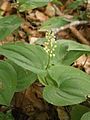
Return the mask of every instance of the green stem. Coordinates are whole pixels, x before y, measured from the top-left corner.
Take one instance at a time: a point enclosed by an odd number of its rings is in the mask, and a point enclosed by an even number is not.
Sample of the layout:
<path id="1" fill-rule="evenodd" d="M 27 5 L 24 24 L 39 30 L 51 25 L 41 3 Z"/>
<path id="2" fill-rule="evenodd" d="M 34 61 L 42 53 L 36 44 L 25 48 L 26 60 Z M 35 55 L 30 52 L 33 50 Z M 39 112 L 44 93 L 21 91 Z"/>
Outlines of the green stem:
<path id="1" fill-rule="evenodd" d="M 49 67 L 50 61 L 50 56 L 49 54 L 48 63 L 46 69 L 50 68 Z"/>

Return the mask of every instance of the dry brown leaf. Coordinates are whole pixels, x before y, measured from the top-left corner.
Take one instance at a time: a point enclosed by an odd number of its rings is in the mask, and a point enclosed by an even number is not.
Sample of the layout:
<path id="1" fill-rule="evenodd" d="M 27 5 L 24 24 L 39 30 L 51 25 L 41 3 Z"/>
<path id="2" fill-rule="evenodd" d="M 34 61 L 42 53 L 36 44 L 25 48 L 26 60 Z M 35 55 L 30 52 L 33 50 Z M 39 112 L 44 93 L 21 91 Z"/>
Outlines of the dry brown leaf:
<path id="1" fill-rule="evenodd" d="M 1 10 L 5 11 L 9 11 L 10 9 L 10 5 L 8 1 L 7 1 L 3 2 L 3 4 L 1 6 Z"/>
<path id="2" fill-rule="evenodd" d="M 45 15 L 43 15 L 45 14 L 37 10 L 35 13 L 37 19 L 43 22 L 44 21 L 45 21 L 49 18 Z"/>
<path id="3" fill-rule="evenodd" d="M 66 112 L 64 107 L 57 107 L 57 109 L 58 115 L 60 120 L 70 120 L 69 116 L 68 116 L 67 112 Z"/>
<path id="4" fill-rule="evenodd" d="M 53 7 L 54 6 L 49 3 L 46 8 L 46 9 L 45 13 L 49 16 L 51 16 L 49 17 L 55 16 L 55 8 Z"/>
<path id="5" fill-rule="evenodd" d="M 84 69 L 87 74 L 90 74 L 90 56 L 86 56 L 84 55 L 82 56 L 76 60 L 76 61 L 74 65 L 74 66 L 80 69 Z"/>

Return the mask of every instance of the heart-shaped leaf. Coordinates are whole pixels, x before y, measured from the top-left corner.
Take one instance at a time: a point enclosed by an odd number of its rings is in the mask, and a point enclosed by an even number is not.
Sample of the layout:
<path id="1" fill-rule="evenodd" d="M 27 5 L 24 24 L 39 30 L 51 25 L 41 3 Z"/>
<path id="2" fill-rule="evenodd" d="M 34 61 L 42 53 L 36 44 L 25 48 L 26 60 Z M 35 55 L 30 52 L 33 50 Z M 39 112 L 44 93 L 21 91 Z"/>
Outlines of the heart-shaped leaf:
<path id="1" fill-rule="evenodd" d="M 5 105 L 9 105 L 13 96 L 16 89 L 17 82 L 17 78 L 16 73 L 13 67 L 8 63 L 4 61 L 5 62 L 0 62 L 0 104 Z"/>
<path id="2" fill-rule="evenodd" d="M 43 96 L 44 98 L 47 102 L 57 106 L 63 106 L 75 104 L 79 103 L 86 100 L 85 99 L 85 98 L 81 92 L 81 91 L 76 90 L 72 92 L 72 95 L 71 93 L 69 94 L 68 92 L 64 92 L 64 91 L 54 86 L 51 86 L 49 85 L 45 87 L 43 92 Z M 79 94 L 76 93 L 80 92 L 79 93 Z"/>
<path id="3" fill-rule="evenodd" d="M 14 44 L 16 45 L 5 45 L 1 47 L 3 48 L 0 48 L 0 54 L 4 55 L 12 61 L 16 63 L 18 65 L 26 69 L 38 74 L 45 74 L 45 69 L 48 63 L 48 56 L 44 49 L 42 47 L 33 45 L 27 45 L 29 44 L 24 45 L 20 45 Z"/>
<path id="4" fill-rule="evenodd" d="M 18 92 L 23 90 L 27 88 L 37 79 L 37 75 L 32 72 L 21 67 L 10 61 L 8 61 L 14 68 L 17 74 L 17 86 L 16 91 Z"/>
<path id="5" fill-rule="evenodd" d="M 85 101 L 86 97 L 90 92 L 90 76 L 79 70 L 70 66 L 59 65 L 57 66 L 51 67 L 48 71 L 49 74 L 52 79 L 53 79 L 54 83 L 56 82 L 58 84 L 53 85 L 49 83 L 51 82 L 47 83 L 49 84 L 45 87 L 44 92 L 44 97 L 49 103 L 53 103 L 54 105 L 58 105 L 62 106 L 75 104 L 79 103 L 83 101 Z M 46 80 L 48 81 L 48 77 Z"/>

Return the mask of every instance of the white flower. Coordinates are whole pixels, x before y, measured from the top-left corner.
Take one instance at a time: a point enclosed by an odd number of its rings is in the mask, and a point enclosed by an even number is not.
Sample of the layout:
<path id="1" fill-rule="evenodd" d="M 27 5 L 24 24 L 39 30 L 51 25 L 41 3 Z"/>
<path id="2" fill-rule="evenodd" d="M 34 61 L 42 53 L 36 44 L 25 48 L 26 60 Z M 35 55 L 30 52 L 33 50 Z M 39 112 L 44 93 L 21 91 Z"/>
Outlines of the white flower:
<path id="1" fill-rule="evenodd" d="M 50 57 L 55 57 L 55 52 L 54 54 L 55 49 L 57 46 L 56 45 L 55 36 L 53 32 L 52 31 L 48 31 L 47 30 L 46 35 L 47 42 L 44 43 L 45 48 L 44 49 L 48 54 Z"/>

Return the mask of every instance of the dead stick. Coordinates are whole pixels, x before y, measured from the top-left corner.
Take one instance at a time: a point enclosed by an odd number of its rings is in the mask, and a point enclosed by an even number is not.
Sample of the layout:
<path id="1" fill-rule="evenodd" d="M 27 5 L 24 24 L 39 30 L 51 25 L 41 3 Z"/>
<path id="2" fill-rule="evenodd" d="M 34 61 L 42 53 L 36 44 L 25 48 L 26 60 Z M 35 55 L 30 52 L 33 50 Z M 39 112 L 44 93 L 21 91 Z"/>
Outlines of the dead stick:
<path id="1" fill-rule="evenodd" d="M 90 43 L 81 35 L 83 34 L 79 34 L 81 33 L 74 27 L 70 27 L 71 32 L 78 38 L 79 42 L 83 43 L 84 44 L 90 45 Z"/>
<path id="2" fill-rule="evenodd" d="M 88 21 L 74 21 L 70 23 L 59 28 L 53 28 L 52 30 L 55 34 L 59 32 L 60 31 L 70 28 L 70 27 L 79 25 L 84 24 L 89 24 L 90 22 Z"/>

